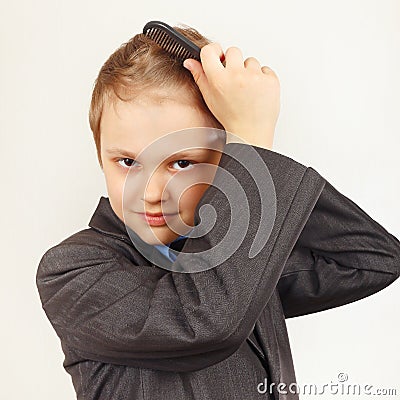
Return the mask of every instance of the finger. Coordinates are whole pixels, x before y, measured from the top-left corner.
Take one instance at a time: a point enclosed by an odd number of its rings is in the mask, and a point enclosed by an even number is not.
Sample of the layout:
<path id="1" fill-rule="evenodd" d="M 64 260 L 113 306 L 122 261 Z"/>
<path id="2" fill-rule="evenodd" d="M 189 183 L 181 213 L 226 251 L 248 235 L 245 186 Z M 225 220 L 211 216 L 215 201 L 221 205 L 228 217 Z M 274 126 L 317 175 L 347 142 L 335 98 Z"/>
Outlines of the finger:
<path id="1" fill-rule="evenodd" d="M 218 54 L 221 62 L 223 62 L 225 59 L 225 55 L 222 48 L 220 44 L 216 42 L 212 42 L 211 44 L 210 42 L 210 46 L 213 46 Z"/>
<path id="2" fill-rule="evenodd" d="M 244 67 L 243 56 L 241 51 L 238 47 L 232 46 L 227 49 L 225 53 L 226 67 L 229 68 L 237 69 L 241 69 Z"/>
<path id="3" fill-rule="evenodd" d="M 224 67 L 221 62 L 221 59 L 224 59 L 224 54 L 221 46 L 218 43 L 214 42 L 206 45 L 201 48 L 200 56 L 203 69 L 207 77 L 213 77 L 215 74 L 224 70 Z"/>
<path id="4" fill-rule="evenodd" d="M 279 88 L 280 84 L 279 77 L 277 75 L 272 69 L 266 66 L 264 66 L 261 68 L 262 72 L 266 75 L 269 75 L 270 79 L 276 82 Z"/>
<path id="5" fill-rule="evenodd" d="M 202 91 L 207 83 L 207 78 L 203 69 L 202 64 L 198 61 L 194 59 L 187 59 L 183 61 L 183 66 L 189 70 L 192 74 L 193 78 L 201 91 Z"/>
<path id="6" fill-rule="evenodd" d="M 263 66 L 261 69 L 263 73 L 268 74 L 274 74 L 274 71 L 272 69 L 267 66 Z"/>
<path id="7" fill-rule="evenodd" d="M 259 62 L 256 58 L 252 57 L 248 57 L 244 62 L 244 63 L 245 68 L 252 69 L 258 71 L 262 70 L 261 69 L 261 66 Z"/>

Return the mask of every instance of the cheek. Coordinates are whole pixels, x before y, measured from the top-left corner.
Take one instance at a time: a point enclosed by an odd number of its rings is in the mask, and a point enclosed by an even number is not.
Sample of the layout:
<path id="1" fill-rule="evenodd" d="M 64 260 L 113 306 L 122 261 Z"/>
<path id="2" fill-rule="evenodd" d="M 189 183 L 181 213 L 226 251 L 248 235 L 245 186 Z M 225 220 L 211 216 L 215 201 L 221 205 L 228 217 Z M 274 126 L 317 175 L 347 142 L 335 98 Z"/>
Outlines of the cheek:
<path id="1" fill-rule="evenodd" d="M 120 219 L 123 219 L 122 201 L 123 191 L 123 186 L 125 181 L 125 177 L 121 174 L 112 169 L 105 165 L 104 170 L 104 174 L 105 176 L 108 195 L 111 204 L 114 211 Z"/>
<path id="2" fill-rule="evenodd" d="M 196 174 L 192 175 L 190 179 L 187 184 L 188 189 L 185 190 L 181 196 L 179 202 L 179 209 L 182 214 L 182 218 L 185 219 L 185 223 L 192 224 L 194 216 L 195 209 L 197 206 L 204 193 L 209 187 L 212 183 L 217 169 L 216 164 L 210 163 L 208 162 L 203 165 L 204 168 L 198 169 Z M 193 182 L 203 182 L 201 183 L 196 183 L 192 185 Z"/>
<path id="3" fill-rule="evenodd" d="M 205 191 L 210 185 L 204 184 L 197 184 L 192 186 L 182 194 L 180 201 L 180 209 L 183 213 L 187 214 L 191 217 L 194 216 L 194 212 L 197 205 L 203 195 Z"/>

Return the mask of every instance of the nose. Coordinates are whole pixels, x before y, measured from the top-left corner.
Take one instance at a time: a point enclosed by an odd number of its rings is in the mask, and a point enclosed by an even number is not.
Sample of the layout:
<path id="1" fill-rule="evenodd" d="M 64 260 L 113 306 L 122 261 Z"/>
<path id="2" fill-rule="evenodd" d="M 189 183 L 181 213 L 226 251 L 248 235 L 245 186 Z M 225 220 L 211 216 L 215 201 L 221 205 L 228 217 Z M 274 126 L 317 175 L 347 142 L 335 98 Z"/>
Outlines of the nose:
<path id="1" fill-rule="evenodd" d="M 152 175 L 148 177 L 144 183 L 144 187 L 142 195 L 142 201 L 149 203 L 155 204 L 168 199 L 168 195 L 167 190 L 164 191 L 167 183 L 166 178 L 161 172 L 155 171 Z"/>

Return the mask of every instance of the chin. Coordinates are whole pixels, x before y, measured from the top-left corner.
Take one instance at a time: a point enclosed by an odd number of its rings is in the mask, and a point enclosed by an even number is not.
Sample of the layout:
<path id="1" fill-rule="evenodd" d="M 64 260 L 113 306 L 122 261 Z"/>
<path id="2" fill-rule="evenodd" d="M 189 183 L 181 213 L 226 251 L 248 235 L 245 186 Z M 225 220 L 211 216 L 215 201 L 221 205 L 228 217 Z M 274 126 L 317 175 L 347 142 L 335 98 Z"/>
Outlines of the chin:
<path id="1" fill-rule="evenodd" d="M 155 245 L 166 244 L 171 242 L 180 236 L 171 232 L 165 232 L 167 233 L 157 232 L 156 228 L 153 233 L 150 229 L 148 229 L 144 230 L 146 231 L 140 231 L 142 232 L 135 231 L 141 239 L 145 242 L 150 245 Z"/>

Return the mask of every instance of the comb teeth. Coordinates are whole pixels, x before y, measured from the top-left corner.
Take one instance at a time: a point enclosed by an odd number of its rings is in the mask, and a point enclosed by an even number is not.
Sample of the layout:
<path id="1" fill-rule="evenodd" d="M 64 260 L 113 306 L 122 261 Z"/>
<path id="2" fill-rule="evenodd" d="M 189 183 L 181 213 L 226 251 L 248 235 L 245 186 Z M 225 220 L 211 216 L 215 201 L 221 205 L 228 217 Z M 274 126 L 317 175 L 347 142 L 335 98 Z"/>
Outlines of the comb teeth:
<path id="1" fill-rule="evenodd" d="M 176 41 L 164 32 L 157 29 L 153 28 L 145 34 L 150 38 L 166 51 L 179 60 L 183 62 L 187 58 L 195 58 L 192 54 Z"/>
<path id="2" fill-rule="evenodd" d="M 144 26 L 143 33 L 151 39 L 172 56 L 182 62 L 188 58 L 193 58 L 200 61 L 200 48 L 178 32 L 166 24 L 158 21 L 151 21 Z"/>

